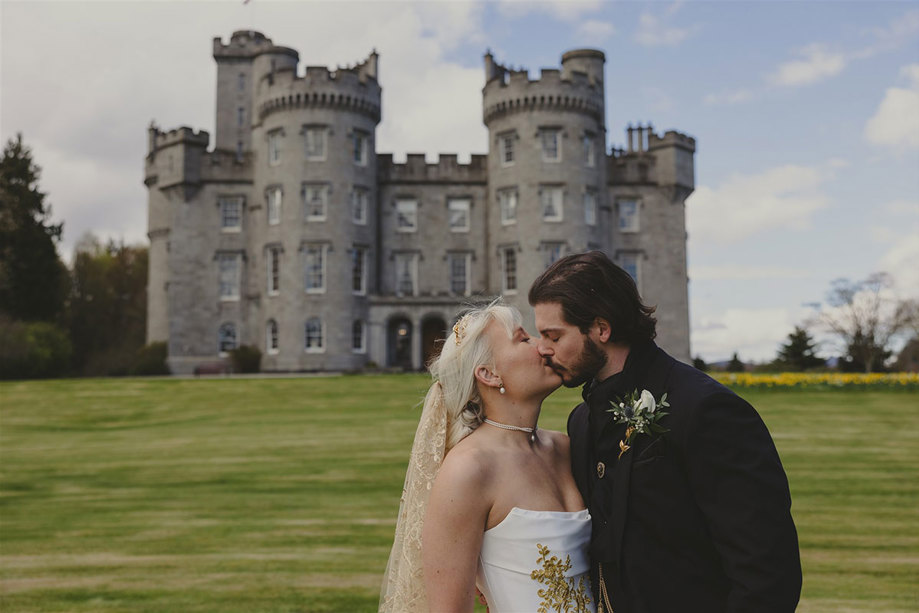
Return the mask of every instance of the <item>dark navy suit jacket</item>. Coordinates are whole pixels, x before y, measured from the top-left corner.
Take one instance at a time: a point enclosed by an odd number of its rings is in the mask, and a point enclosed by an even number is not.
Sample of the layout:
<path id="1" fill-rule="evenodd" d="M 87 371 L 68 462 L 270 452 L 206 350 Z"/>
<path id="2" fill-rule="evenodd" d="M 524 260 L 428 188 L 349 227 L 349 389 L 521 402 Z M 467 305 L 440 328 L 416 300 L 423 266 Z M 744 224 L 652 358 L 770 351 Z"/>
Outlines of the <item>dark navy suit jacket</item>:
<path id="1" fill-rule="evenodd" d="M 573 410 L 568 421 L 574 477 L 594 520 L 591 547 L 594 594 L 597 598 L 597 569 L 601 562 L 614 613 L 733 612 L 780 613 L 794 611 L 799 599 L 802 578 L 796 530 L 790 512 L 791 500 L 786 476 L 768 429 L 751 405 L 703 373 L 676 360 L 651 342 L 632 347 L 623 371 L 603 381 L 585 385 L 584 402 Z M 637 435 L 631 448 L 617 460 L 626 426 L 614 423 L 608 411 L 609 401 L 646 388 L 659 400 L 666 391 L 670 405 L 660 423 L 668 431 L 655 436 Z"/>

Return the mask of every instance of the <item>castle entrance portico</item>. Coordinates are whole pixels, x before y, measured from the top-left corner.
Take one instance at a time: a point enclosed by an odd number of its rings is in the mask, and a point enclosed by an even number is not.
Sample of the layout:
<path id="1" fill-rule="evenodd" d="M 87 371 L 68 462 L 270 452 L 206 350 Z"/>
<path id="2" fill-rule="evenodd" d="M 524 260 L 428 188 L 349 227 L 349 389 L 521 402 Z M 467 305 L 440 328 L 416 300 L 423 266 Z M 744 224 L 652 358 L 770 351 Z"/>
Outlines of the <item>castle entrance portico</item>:
<path id="1" fill-rule="evenodd" d="M 429 361 L 439 354 L 442 343 L 463 305 L 452 296 L 420 296 L 416 297 L 396 296 L 371 296 L 369 302 L 370 328 L 372 337 L 370 344 L 370 360 L 382 366 L 416 371 L 424 369 Z"/>
<path id="2" fill-rule="evenodd" d="M 413 327 L 411 321 L 404 317 L 396 316 L 390 319 L 387 328 L 387 355 L 386 366 L 409 370 L 413 369 L 412 349 L 413 345 Z"/>
<path id="3" fill-rule="evenodd" d="M 439 355 L 442 348 L 443 342 L 447 335 L 447 325 L 444 319 L 439 315 L 426 315 L 422 322 L 422 336 L 421 340 L 422 348 L 422 362 L 425 367 L 434 359 Z"/>

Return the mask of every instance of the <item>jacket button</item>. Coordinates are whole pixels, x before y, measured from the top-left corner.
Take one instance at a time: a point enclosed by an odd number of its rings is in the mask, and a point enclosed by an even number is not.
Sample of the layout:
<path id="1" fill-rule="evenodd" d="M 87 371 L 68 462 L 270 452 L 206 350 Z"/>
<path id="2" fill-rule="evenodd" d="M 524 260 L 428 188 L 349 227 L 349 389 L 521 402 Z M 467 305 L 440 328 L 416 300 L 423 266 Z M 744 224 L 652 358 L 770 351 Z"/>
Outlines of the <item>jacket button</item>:
<path id="1" fill-rule="evenodd" d="M 604 478 L 606 469 L 605 465 L 602 461 L 597 463 L 597 474 L 600 479 Z"/>

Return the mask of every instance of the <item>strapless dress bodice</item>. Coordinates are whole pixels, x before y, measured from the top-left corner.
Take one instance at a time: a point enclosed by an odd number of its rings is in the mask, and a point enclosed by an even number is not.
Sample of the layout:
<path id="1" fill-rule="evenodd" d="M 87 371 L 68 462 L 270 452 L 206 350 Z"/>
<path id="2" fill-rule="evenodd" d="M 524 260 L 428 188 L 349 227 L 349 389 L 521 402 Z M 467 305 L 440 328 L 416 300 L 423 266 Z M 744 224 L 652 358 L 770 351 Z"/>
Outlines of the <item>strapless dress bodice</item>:
<path id="1" fill-rule="evenodd" d="M 535 613 L 542 606 L 549 610 L 556 610 L 557 603 L 567 603 L 560 610 L 575 612 L 595 612 L 595 604 L 591 602 L 589 578 L 590 563 L 588 553 L 591 534 L 591 518 L 587 510 L 571 512 L 526 510 L 514 507 L 502 522 L 485 532 L 477 567 L 477 586 L 487 599 L 491 613 Z"/>

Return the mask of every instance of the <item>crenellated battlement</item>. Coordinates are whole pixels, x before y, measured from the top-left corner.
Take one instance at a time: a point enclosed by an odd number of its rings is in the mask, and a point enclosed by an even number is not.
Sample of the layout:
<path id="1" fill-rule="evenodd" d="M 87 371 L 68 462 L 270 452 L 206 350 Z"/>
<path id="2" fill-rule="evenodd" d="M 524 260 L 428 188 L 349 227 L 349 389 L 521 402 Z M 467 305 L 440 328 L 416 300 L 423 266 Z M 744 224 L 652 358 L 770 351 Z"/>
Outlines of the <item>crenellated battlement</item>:
<path id="1" fill-rule="evenodd" d="M 260 119 L 272 113 L 289 109 L 314 107 L 341 109 L 363 114 L 379 123 L 381 116 L 381 89 L 376 79 L 379 59 L 374 50 L 366 60 L 352 67 L 338 67 L 335 71 L 323 66 L 307 66 L 302 76 L 297 74 L 296 65 L 286 66 L 261 75 L 260 92 L 255 106 Z"/>
<path id="2" fill-rule="evenodd" d="M 687 135 L 672 130 L 659 137 L 654 131 L 653 127 L 650 123 L 644 126 L 629 124 L 626 131 L 626 148 L 613 148 L 608 159 L 608 176 L 610 184 L 642 184 L 675 185 L 689 190 L 688 195 L 694 187 L 694 165 L 695 139 Z"/>
<path id="3" fill-rule="evenodd" d="M 148 155 L 154 153 L 159 150 L 168 147 L 182 144 L 199 147 L 206 149 L 209 143 L 209 134 L 206 130 L 195 131 L 190 127 L 184 126 L 164 132 L 157 127 L 155 123 L 151 123 L 148 129 Z"/>
<path id="4" fill-rule="evenodd" d="M 593 50 L 574 50 L 563 55 L 561 68 L 544 68 L 540 70 L 540 79 L 530 80 L 527 69 L 510 69 L 496 62 L 490 52 L 485 55 L 486 84 L 483 90 L 484 122 L 488 125 L 493 119 L 512 113 L 540 110 L 566 111 L 583 113 L 602 121 L 604 116 L 603 64 L 606 58 L 601 52 Z"/>
<path id="5" fill-rule="evenodd" d="M 404 163 L 394 163 L 392 154 L 377 154 L 378 179 L 382 183 L 422 183 L 485 184 L 487 180 L 487 155 L 472 155 L 469 163 L 465 164 L 459 163 L 457 154 L 439 154 L 437 161 L 433 163 L 427 163 L 424 154 L 408 154 Z"/>
<path id="6" fill-rule="evenodd" d="M 224 44 L 221 37 L 214 37 L 213 42 L 213 55 L 215 59 L 237 58 L 242 59 L 250 59 L 263 53 L 274 53 L 288 55 L 298 59 L 299 55 L 295 50 L 288 47 L 275 46 L 270 38 L 255 30 L 240 30 L 232 33 L 229 43 Z"/>
<path id="7" fill-rule="evenodd" d="M 661 147 L 672 146 L 680 147 L 689 152 L 694 152 L 696 142 L 694 138 L 685 134 L 672 130 L 665 132 L 662 138 L 652 132 L 648 138 L 648 150 L 653 151 Z"/>

